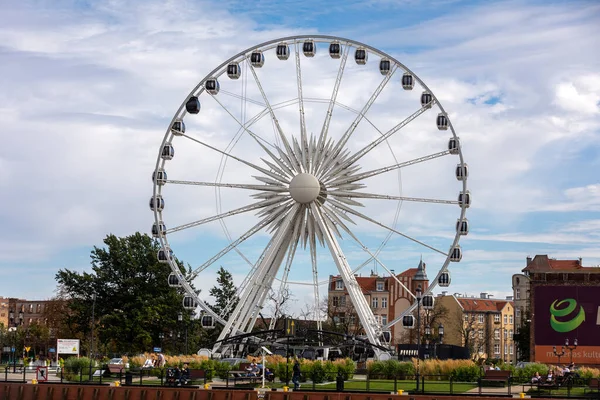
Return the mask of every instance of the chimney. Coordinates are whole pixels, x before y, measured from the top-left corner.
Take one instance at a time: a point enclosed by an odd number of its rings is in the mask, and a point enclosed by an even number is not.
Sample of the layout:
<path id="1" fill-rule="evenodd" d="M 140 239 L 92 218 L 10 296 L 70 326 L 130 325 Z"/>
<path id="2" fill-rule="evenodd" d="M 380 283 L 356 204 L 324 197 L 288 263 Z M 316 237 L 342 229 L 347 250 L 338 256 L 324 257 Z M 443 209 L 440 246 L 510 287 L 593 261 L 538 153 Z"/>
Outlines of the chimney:
<path id="1" fill-rule="evenodd" d="M 506 300 L 512 301 L 513 300 L 513 296 L 506 296 Z"/>
<path id="2" fill-rule="evenodd" d="M 490 299 L 494 298 L 493 297 L 493 294 L 488 294 L 487 298 Z"/>
<path id="3" fill-rule="evenodd" d="M 487 293 L 483 292 L 481 293 L 480 294 L 480 298 L 483 299 L 487 299 L 488 297 L 487 298 Z"/>
<path id="4" fill-rule="evenodd" d="M 530 264 L 532 260 L 532 258 L 528 256 L 526 259 L 526 266 Z"/>
<path id="5" fill-rule="evenodd" d="M 396 270 L 392 269 L 390 271 L 393 276 L 395 275 L 395 271 Z"/>
<path id="6" fill-rule="evenodd" d="M 578 259 L 578 264 L 581 268 L 582 264 L 582 259 L 580 256 Z"/>

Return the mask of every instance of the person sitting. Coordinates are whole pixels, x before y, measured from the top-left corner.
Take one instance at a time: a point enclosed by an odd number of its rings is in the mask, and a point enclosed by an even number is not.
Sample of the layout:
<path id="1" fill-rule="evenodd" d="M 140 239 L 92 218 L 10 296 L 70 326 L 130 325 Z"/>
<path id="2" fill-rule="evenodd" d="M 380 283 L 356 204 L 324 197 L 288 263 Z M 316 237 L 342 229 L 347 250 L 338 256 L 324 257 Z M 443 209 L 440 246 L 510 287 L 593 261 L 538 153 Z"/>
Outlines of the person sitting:
<path id="1" fill-rule="evenodd" d="M 190 378 L 190 372 L 189 368 L 188 363 L 183 363 L 183 367 L 180 371 L 179 376 L 179 382 L 181 386 L 185 385 L 189 382 Z"/>
<path id="2" fill-rule="evenodd" d="M 153 359 L 149 358 L 147 359 L 146 359 L 142 367 L 144 369 L 150 369 L 154 367 L 154 363 Z"/>
<path id="3" fill-rule="evenodd" d="M 540 383 L 541 381 L 541 377 L 539 372 L 535 372 L 535 373 L 531 380 L 531 383 Z"/>
<path id="4" fill-rule="evenodd" d="M 546 382 L 550 383 L 553 382 L 554 377 L 553 375 L 553 371 L 551 370 L 549 370 L 546 380 Z"/>
<path id="5" fill-rule="evenodd" d="M 272 371 L 269 370 L 269 368 L 264 368 L 264 373 L 265 379 L 269 381 L 273 380 L 274 376 Z"/>

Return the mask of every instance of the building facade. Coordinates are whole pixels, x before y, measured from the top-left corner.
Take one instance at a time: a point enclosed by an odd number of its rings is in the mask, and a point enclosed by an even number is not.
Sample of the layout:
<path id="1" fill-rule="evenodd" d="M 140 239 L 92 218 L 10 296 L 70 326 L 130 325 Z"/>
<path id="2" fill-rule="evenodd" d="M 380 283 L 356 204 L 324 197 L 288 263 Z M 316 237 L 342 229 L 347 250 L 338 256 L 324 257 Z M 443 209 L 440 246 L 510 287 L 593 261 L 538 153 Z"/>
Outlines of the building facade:
<path id="1" fill-rule="evenodd" d="M 0 323 L 9 328 L 13 327 L 21 326 L 25 329 L 34 324 L 45 324 L 44 312 L 47 302 L 46 300 L 29 300 L 14 298 L 10 298 L 0 297 Z"/>
<path id="2" fill-rule="evenodd" d="M 445 330 L 444 343 L 466 347 L 469 351 L 472 358 L 497 358 L 509 363 L 513 361 L 515 346 L 513 339 L 515 329 L 514 310 L 514 304 L 510 297 L 504 300 L 491 298 L 487 293 L 481 293 L 479 297 L 462 297 L 458 294 L 450 295 L 444 293 L 436 297 L 436 301 L 448 310 L 443 320 Z"/>
<path id="3" fill-rule="evenodd" d="M 393 276 L 382 276 L 372 271 L 369 277 L 356 276 L 357 281 L 379 324 L 384 326 L 402 314 L 414 301 L 413 297 L 397 282 L 399 281 L 414 293 L 419 285 L 424 292 L 428 288 L 429 282 L 426 273 L 426 264 L 421 260 L 417 268 L 411 268 L 399 274 Z M 344 327 L 347 334 L 362 334 L 359 321 L 353 307 L 341 276 L 333 276 L 329 276 L 328 296 L 328 316 L 336 325 Z M 397 344 L 401 342 L 405 332 L 404 328 L 399 323 L 390 328 L 391 344 Z"/>
<path id="4" fill-rule="evenodd" d="M 532 259 L 528 258 L 527 265 L 522 271 L 529 281 L 528 305 L 531 317 L 530 330 L 530 361 L 549 363 L 564 363 L 572 361 L 578 364 L 600 366 L 600 267 L 583 267 L 581 258 L 573 260 L 557 260 L 544 255 L 537 255 Z M 578 345 L 574 347 L 575 339 Z"/>

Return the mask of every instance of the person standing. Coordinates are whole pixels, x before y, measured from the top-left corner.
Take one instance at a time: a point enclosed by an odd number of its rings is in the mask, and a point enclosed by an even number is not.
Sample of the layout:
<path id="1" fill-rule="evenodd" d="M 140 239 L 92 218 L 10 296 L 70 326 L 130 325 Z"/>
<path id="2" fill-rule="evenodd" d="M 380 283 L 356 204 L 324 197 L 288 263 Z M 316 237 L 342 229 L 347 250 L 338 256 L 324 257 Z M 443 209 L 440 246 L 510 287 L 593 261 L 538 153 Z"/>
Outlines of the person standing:
<path id="1" fill-rule="evenodd" d="M 294 390 L 298 390 L 300 387 L 299 381 L 300 377 L 301 374 L 299 361 L 296 358 L 293 368 L 293 372 L 292 381 L 294 384 Z"/>

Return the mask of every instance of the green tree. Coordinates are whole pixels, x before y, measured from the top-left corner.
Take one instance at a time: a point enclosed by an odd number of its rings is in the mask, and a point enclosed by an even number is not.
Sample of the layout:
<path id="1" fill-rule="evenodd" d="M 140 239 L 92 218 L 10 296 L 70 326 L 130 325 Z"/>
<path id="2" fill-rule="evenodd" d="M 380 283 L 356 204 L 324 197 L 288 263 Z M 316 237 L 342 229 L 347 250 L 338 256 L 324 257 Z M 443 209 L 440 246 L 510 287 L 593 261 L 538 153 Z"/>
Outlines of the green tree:
<path id="1" fill-rule="evenodd" d="M 67 269 L 60 270 L 56 275 L 59 297 L 67 301 L 69 312 L 65 313 L 62 325 L 67 326 L 79 333 L 80 338 L 86 341 L 83 348 L 88 350 L 92 327 L 92 308 L 95 308 L 94 318 L 95 352 L 129 354 L 152 350 L 152 346 L 169 345 L 167 351 L 175 349 L 177 344 L 168 340 L 178 328 L 177 316 L 180 311 L 189 318 L 182 305 L 183 292 L 167 285 L 167 278 L 171 271 L 168 264 L 158 262 L 157 255 L 160 245 L 146 234 L 136 233 L 120 239 L 114 235 L 108 235 L 104 240 L 105 247 L 94 247 L 91 253 L 92 273 L 72 271 Z M 186 272 L 182 262 L 177 261 L 182 273 Z M 95 292 L 96 300 L 92 300 Z"/>
<path id="2" fill-rule="evenodd" d="M 221 266 L 217 273 L 217 285 L 212 287 L 208 293 L 215 298 L 215 303 L 210 307 L 219 315 L 223 314 L 226 309 L 227 311 L 224 315 L 224 319 L 228 319 L 232 312 L 238 304 L 239 300 L 237 289 L 234 284 L 231 273 L 226 270 Z"/>
<path id="3" fill-rule="evenodd" d="M 531 326 L 531 314 L 529 310 L 522 313 L 521 324 L 516 335 L 516 342 L 517 352 L 519 356 L 518 359 L 520 361 L 529 361 L 530 357 L 530 348 Z"/>

